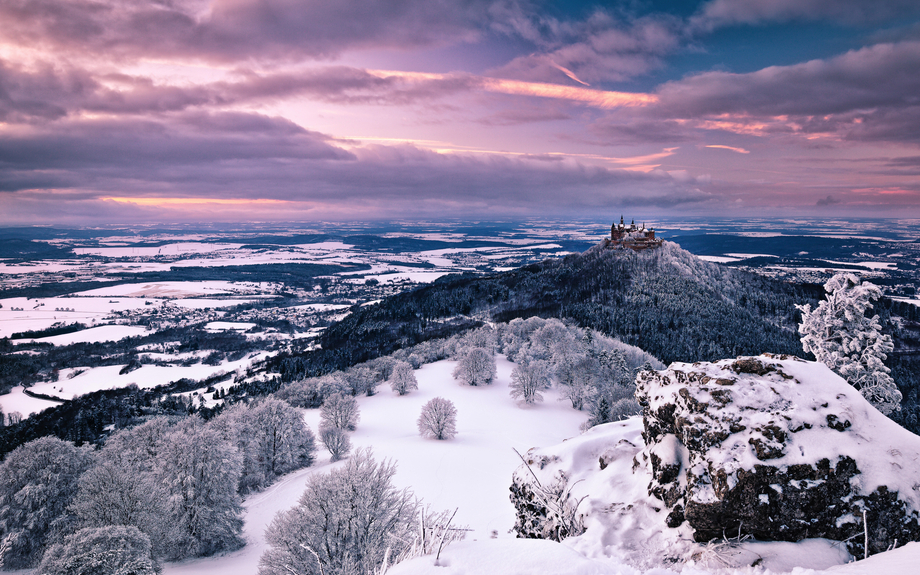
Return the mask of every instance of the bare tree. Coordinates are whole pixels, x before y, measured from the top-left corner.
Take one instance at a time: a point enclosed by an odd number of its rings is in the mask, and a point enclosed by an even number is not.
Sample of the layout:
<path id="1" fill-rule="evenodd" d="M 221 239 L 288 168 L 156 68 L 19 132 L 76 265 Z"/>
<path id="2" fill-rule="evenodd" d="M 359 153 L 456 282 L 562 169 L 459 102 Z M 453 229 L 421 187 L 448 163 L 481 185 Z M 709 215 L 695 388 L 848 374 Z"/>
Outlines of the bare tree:
<path id="1" fill-rule="evenodd" d="M 409 490 L 396 490 L 391 481 L 396 469 L 393 463 L 385 461 L 378 465 L 369 449 L 358 451 L 341 469 L 312 476 L 297 506 L 290 510 L 279 513 L 266 531 L 266 540 L 272 546 L 261 557 L 259 575 L 288 575 L 295 573 L 306 575 L 340 575 L 351 574 L 370 575 L 383 564 L 388 551 L 393 556 L 398 556 L 410 543 L 417 526 L 420 505 Z"/>
<path id="2" fill-rule="evenodd" d="M 334 427 L 345 430 L 354 431 L 360 418 L 359 410 L 356 399 L 350 396 L 337 393 L 327 397 L 321 408 L 321 427 Z"/>
<path id="3" fill-rule="evenodd" d="M 424 405 L 417 422 L 420 435 L 433 438 L 438 440 L 451 439 L 456 435 L 456 419 L 457 411 L 452 401 L 439 397 L 435 397 Z"/>
<path id="4" fill-rule="evenodd" d="M 412 367 L 409 363 L 402 361 L 397 361 L 394 365 L 390 378 L 390 383 L 391 389 L 399 395 L 406 395 L 409 391 L 418 389 L 418 383 L 413 371 Z"/>
<path id="5" fill-rule="evenodd" d="M 320 440 L 331 455 L 331 461 L 335 462 L 342 459 L 347 455 L 351 448 L 351 443 L 347 431 L 340 428 L 332 427 L 320 427 Z"/>
<path id="6" fill-rule="evenodd" d="M 493 354 L 482 348 L 471 348 L 462 355 L 452 373 L 453 378 L 469 385 L 474 386 L 491 384 L 496 376 L 497 372 L 496 364 Z"/>
<path id="7" fill-rule="evenodd" d="M 156 479 L 168 489 L 167 511 L 169 519 L 175 527 L 176 536 L 167 558 L 176 559 L 192 556 L 205 556 L 224 550 L 232 550 L 242 546 L 242 507 L 237 489 L 242 466 L 240 453 L 228 442 L 223 440 L 217 432 L 191 417 L 177 426 L 165 437 L 156 462 Z"/>
<path id="8" fill-rule="evenodd" d="M 550 387 L 550 371 L 547 362 L 537 359 L 533 359 L 525 353 L 521 353 L 511 375 L 512 382 L 510 386 L 512 398 L 519 398 L 529 405 L 544 399 L 539 392 Z"/>

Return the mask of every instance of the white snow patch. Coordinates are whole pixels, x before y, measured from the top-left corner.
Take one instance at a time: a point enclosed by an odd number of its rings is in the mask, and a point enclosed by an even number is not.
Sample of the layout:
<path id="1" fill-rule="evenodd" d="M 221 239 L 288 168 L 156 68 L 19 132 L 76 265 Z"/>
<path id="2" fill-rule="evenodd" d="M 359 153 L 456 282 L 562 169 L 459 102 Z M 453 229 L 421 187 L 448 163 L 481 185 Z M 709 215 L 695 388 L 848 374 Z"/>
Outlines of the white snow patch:
<path id="1" fill-rule="evenodd" d="M 0 395 L 0 407 L 2 407 L 2 412 L 7 415 L 18 412 L 24 419 L 33 414 L 38 413 L 50 407 L 54 407 L 61 404 L 60 403 L 32 397 L 25 394 L 23 386 L 16 386 L 7 394 Z"/>
<path id="2" fill-rule="evenodd" d="M 76 343 L 97 343 L 109 341 L 117 342 L 125 338 L 142 336 L 150 334 L 146 327 L 126 325 L 104 325 L 70 333 L 27 340 L 14 340 L 14 343 L 50 343 L 57 346 L 64 346 Z"/>

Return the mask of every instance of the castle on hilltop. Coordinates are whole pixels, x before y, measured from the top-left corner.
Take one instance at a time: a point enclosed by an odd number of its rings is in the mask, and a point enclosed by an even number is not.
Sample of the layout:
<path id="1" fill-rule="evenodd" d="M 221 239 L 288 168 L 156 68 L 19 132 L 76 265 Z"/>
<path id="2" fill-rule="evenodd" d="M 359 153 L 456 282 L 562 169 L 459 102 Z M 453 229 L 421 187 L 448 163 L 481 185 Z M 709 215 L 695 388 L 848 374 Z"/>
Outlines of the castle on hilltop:
<path id="1" fill-rule="evenodd" d="M 626 225 L 622 216 L 618 225 L 615 221 L 611 227 L 611 236 L 609 240 L 605 240 L 607 249 L 631 249 L 635 251 L 641 251 L 649 249 L 654 249 L 661 246 L 663 240 L 655 238 L 655 230 L 652 228 L 645 228 L 644 224 L 639 228 L 633 220 L 629 226 Z"/>

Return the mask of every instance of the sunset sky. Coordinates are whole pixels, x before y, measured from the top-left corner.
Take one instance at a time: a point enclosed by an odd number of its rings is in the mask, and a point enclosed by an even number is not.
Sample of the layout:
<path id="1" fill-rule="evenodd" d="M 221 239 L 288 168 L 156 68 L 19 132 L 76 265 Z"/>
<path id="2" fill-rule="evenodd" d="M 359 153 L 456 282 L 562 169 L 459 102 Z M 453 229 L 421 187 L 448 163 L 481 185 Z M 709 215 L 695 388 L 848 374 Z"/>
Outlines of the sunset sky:
<path id="1" fill-rule="evenodd" d="M 617 216 L 745 215 L 920 217 L 920 3 L 916 0 L 753 0 L 578 2 L 510 0 L 0 0 L 0 225 L 35 224 L 85 225 L 140 222 L 481 218 L 544 216 Z"/>

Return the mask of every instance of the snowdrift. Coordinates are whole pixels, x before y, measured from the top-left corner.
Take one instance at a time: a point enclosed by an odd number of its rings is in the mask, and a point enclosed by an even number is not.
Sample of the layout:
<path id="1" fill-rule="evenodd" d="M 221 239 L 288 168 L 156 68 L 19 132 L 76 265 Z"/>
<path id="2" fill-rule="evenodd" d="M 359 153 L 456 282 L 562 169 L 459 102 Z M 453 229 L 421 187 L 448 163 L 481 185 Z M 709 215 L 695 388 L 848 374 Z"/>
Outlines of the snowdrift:
<path id="1" fill-rule="evenodd" d="M 783 572 L 794 566 L 823 569 L 863 554 L 865 510 L 870 554 L 920 539 L 920 439 L 880 414 L 859 393 L 823 365 L 793 357 L 764 355 L 709 363 L 674 363 L 666 370 L 641 372 L 636 395 L 646 412 L 642 418 L 597 427 L 556 447 L 528 451 L 524 464 L 514 474 L 511 492 L 518 513 L 517 532 L 525 537 L 558 539 L 588 557 L 616 557 L 637 568 L 665 567 L 676 564 L 762 566 Z"/>

